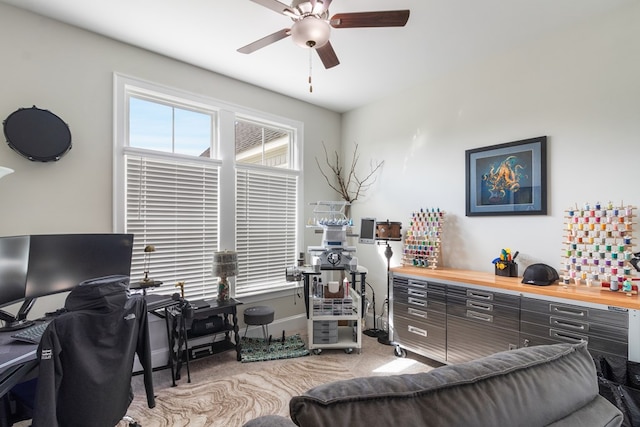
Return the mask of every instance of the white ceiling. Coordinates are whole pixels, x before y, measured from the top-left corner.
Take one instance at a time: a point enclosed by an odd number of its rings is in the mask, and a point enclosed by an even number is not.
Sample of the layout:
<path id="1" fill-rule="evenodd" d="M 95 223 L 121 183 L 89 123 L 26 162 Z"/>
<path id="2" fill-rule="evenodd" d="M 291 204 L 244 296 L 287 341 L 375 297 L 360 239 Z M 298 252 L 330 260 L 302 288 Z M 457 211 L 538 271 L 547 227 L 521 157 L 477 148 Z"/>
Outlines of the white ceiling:
<path id="1" fill-rule="evenodd" d="M 290 19 L 249 0 L 0 0 L 5 3 L 43 15 L 228 76 L 339 112 L 345 112 L 487 57 L 512 49 L 549 34 L 589 20 L 637 0 L 332 0 L 330 15 L 347 12 L 410 9 L 411 13 L 407 26 L 399 28 L 375 28 L 333 29 L 330 40 L 342 64 L 326 71 L 315 52 L 312 57 L 313 93 L 308 89 L 309 54 L 288 38 L 248 55 L 238 53 L 236 49 L 292 24 Z"/>

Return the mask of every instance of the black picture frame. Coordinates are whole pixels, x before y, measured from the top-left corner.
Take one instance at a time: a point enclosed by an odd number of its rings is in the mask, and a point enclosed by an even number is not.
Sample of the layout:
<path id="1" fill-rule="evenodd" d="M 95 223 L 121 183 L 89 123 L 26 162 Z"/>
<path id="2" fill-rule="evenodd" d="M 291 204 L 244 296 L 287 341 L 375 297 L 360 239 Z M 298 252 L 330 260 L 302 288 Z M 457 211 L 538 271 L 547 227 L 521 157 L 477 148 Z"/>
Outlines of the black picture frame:
<path id="1" fill-rule="evenodd" d="M 466 216 L 530 215 L 547 215 L 546 147 L 547 136 L 533 138 L 489 146 L 465 151 L 466 193 Z"/>

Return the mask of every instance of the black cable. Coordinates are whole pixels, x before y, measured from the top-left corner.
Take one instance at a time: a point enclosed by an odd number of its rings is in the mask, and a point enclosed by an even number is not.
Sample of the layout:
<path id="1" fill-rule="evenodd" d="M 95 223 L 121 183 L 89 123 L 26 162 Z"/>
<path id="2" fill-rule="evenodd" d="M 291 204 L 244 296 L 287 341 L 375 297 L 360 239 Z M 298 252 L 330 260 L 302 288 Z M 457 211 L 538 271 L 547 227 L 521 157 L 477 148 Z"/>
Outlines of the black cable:
<path id="1" fill-rule="evenodd" d="M 373 287 L 365 280 L 365 284 L 367 285 L 371 288 L 372 292 L 373 315 L 373 323 L 374 323 L 373 327 L 363 331 L 362 333 L 368 336 L 373 337 L 379 337 L 382 333 L 383 335 L 384 331 L 376 327 L 376 316 L 375 295 L 375 291 Z"/>

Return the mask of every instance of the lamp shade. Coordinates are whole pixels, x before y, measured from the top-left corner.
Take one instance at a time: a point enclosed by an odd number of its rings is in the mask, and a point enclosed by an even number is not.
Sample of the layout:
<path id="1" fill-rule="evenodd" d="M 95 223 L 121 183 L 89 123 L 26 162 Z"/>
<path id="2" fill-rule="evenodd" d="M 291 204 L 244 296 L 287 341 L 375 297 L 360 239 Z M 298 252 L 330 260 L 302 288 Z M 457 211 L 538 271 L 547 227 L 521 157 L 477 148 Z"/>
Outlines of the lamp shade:
<path id="1" fill-rule="evenodd" d="M 213 255 L 212 272 L 213 276 L 224 278 L 231 277 L 237 275 L 238 266 L 237 259 L 237 252 L 233 251 L 216 251 Z"/>
<path id="2" fill-rule="evenodd" d="M 0 166 L 0 178 L 4 177 L 6 175 L 10 174 L 14 172 L 12 169 L 5 167 Z"/>
<path id="3" fill-rule="evenodd" d="M 330 36 L 331 28 L 327 21 L 313 16 L 309 16 L 294 23 L 291 29 L 291 35 L 294 42 L 299 46 L 305 48 L 319 48 L 325 45 L 328 41 Z"/>

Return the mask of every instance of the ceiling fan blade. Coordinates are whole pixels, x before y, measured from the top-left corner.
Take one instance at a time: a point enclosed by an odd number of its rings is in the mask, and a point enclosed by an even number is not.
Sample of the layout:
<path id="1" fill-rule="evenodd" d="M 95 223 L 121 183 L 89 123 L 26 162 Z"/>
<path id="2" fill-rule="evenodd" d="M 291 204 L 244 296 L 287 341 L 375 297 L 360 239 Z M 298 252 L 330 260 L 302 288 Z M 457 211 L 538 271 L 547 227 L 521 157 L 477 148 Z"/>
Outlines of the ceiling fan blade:
<path id="1" fill-rule="evenodd" d="M 323 46 L 316 49 L 317 52 L 326 69 L 331 68 L 340 64 L 336 54 L 330 42 L 328 42 Z"/>
<path id="2" fill-rule="evenodd" d="M 283 15 L 285 10 L 290 11 L 290 8 L 286 5 L 276 0 L 250 0 L 258 4 L 274 11 Z"/>
<path id="3" fill-rule="evenodd" d="M 285 28 L 274 33 L 266 36 L 247 45 L 236 50 L 241 53 L 248 54 L 267 46 L 271 44 L 287 37 L 290 35 L 290 28 Z"/>
<path id="4" fill-rule="evenodd" d="M 398 10 L 394 11 L 363 12 L 353 13 L 340 13 L 333 16 L 330 22 L 331 26 L 335 28 L 351 28 L 374 27 L 401 27 L 406 25 L 410 14 L 410 10 Z"/>

